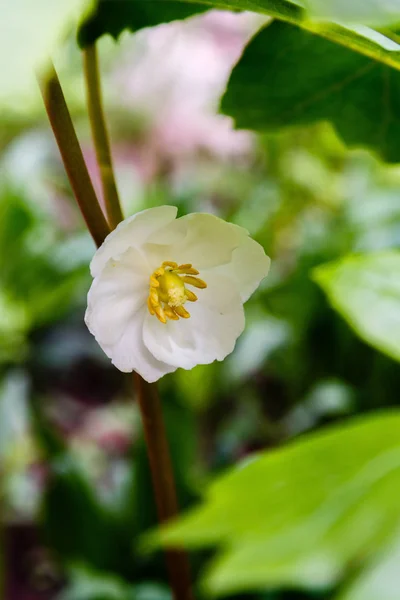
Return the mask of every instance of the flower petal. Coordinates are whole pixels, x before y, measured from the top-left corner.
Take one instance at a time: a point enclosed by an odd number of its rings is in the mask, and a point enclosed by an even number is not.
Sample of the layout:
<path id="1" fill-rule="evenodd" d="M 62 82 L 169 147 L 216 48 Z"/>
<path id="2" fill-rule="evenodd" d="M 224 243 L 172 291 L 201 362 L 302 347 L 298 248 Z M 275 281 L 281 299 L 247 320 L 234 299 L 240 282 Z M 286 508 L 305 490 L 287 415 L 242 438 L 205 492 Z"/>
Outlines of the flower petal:
<path id="1" fill-rule="evenodd" d="M 110 258 L 116 258 L 123 253 L 130 247 L 138 247 L 145 243 L 150 236 L 167 225 L 175 220 L 177 212 L 177 208 L 172 206 L 162 206 L 142 211 L 126 219 L 118 225 L 116 229 L 110 233 L 95 254 L 90 266 L 93 278 L 97 276 Z"/>
<path id="2" fill-rule="evenodd" d="M 262 279 L 266 277 L 269 271 L 271 260 L 266 254 L 262 246 L 247 235 L 233 252 L 230 264 L 215 267 L 209 271 L 213 273 L 218 273 L 231 278 L 234 282 L 243 302 L 246 302 L 259 285 Z M 202 276 L 206 281 L 209 276 L 208 271 L 204 270 Z"/>
<path id="3" fill-rule="evenodd" d="M 191 263 L 199 270 L 212 267 L 230 262 L 233 250 L 239 246 L 244 238 L 248 236 L 247 230 L 236 225 L 227 222 L 214 215 L 203 213 L 193 213 L 180 218 L 176 221 L 187 226 L 187 230 L 186 237 L 181 241 L 175 244 L 174 248 L 171 248 L 171 253 L 176 257 L 172 260 L 182 263 Z"/>
<path id="4" fill-rule="evenodd" d="M 171 260 L 181 263 L 191 262 L 199 271 L 202 278 L 207 279 L 210 269 L 233 280 L 244 303 L 258 286 L 260 282 L 268 273 L 270 265 L 270 259 L 265 253 L 263 247 L 251 238 L 246 229 L 227 222 L 211 214 L 195 213 L 178 219 L 166 226 L 158 237 L 158 232 L 150 237 L 144 248 L 149 259 L 152 263 L 157 264 L 165 260 Z M 167 241 L 171 242 L 168 246 Z"/>
<path id="5" fill-rule="evenodd" d="M 165 324 L 159 322 L 154 316 L 146 315 L 143 330 L 144 343 L 152 354 L 159 360 L 174 366 L 190 369 L 199 364 L 207 364 L 217 360 L 222 360 L 233 351 L 236 340 L 243 330 L 244 326 L 244 314 L 241 299 L 232 281 L 221 276 L 210 273 L 207 289 L 199 291 L 199 300 L 188 307 L 191 317 L 177 321 L 169 321 Z"/>
<path id="6" fill-rule="evenodd" d="M 135 371 L 141 375 L 147 382 L 151 383 L 156 381 L 165 374 L 170 373 L 176 370 L 175 366 L 161 362 L 154 357 L 144 344 L 142 331 L 143 327 L 143 322 L 148 309 L 143 307 L 131 317 L 123 334 L 116 344 L 108 346 L 103 344 L 102 350 L 112 359 L 112 363 L 122 372 L 130 372 Z"/>
<path id="7" fill-rule="evenodd" d="M 88 294 L 88 306 L 85 316 L 86 324 L 100 345 L 116 343 L 123 333 L 132 315 L 145 305 L 148 292 L 148 268 L 140 253 L 135 248 L 129 248 L 118 260 L 110 259 L 101 272 L 94 280 Z"/>

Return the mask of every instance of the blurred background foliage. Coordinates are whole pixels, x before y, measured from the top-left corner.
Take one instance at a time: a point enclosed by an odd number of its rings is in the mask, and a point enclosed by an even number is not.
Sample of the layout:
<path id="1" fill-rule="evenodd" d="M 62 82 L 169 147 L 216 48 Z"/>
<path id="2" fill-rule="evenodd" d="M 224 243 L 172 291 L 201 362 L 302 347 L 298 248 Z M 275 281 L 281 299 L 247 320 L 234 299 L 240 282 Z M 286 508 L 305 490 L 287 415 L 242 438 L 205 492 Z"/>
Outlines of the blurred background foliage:
<path id="1" fill-rule="evenodd" d="M 257 136 L 245 131 L 234 131 L 230 118 L 217 115 L 218 103 L 232 67 L 261 20 L 255 15 L 211 12 L 180 23 L 173 23 L 122 37 L 118 46 L 108 38 L 100 40 L 104 91 L 119 186 L 126 214 L 159 204 L 176 204 L 181 214 L 193 211 L 211 212 L 246 227 L 272 258 L 272 272 L 246 306 L 247 328 L 227 361 L 176 373 L 160 382 L 182 508 L 190 506 L 202 497 L 205 484 L 229 466 L 259 450 L 273 448 L 302 433 L 373 409 L 397 405 L 400 373 L 397 363 L 363 343 L 332 308 L 311 276 L 315 267 L 348 254 L 400 247 L 400 167 L 383 165 L 367 151 L 347 151 L 327 123 L 289 130 L 281 134 Z M 138 547 L 139 536 L 157 523 L 146 456 L 130 378 L 113 369 L 82 323 L 89 280 L 88 264 L 95 249 L 75 206 L 40 100 L 21 115 L 7 111 L 1 116 L 0 199 L 0 456 L 2 472 L 1 496 L 7 600 L 167 600 L 169 596 L 162 554 L 143 554 Z M 57 65 L 93 178 L 99 189 L 85 108 L 79 53 L 72 39 L 57 58 Z M 259 600 L 333 599 L 334 591 L 315 595 L 282 589 L 239 596 Z M 193 554 L 193 569 L 196 576 L 211 552 Z"/>

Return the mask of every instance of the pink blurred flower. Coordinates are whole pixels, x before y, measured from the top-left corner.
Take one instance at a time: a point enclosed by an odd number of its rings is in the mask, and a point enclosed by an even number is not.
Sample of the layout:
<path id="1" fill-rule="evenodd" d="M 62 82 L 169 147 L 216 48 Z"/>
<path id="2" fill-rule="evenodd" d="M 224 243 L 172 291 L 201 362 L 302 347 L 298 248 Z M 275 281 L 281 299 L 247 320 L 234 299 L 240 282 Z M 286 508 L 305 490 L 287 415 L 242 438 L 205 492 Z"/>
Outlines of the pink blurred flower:
<path id="1" fill-rule="evenodd" d="M 111 86 L 120 102 L 128 108 L 142 115 L 147 127 L 145 144 L 150 162 L 154 162 L 154 157 L 175 162 L 199 152 L 229 160 L 248 154 L 253 149 L 253 136 L 248 132 L 234 130 L 231 119 L 217 114 L 219 99 L 223 93 L 233 66 L 240 56 L 248 39 L 260 25 L 260 18 L 250 13 L 237 14 L 219 11 L 211 11 L 203 15 L 181 22 L 176 22 L 142 31 L 132 40 L 127 41 L 118 70 L 114 73 Z"/>

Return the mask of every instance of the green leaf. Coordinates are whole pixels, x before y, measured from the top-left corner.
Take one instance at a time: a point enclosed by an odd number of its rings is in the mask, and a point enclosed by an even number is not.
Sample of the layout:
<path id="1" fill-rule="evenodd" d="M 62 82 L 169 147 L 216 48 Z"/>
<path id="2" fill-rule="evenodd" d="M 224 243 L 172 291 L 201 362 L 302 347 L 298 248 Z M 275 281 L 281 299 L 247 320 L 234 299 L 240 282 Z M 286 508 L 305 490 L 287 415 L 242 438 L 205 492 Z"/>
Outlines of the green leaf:
<path id="1" fill-rule="evenodd" d="M 328 40 L 282 22 L 274 22 L 254 37 L 232 74 L 227 91 L 222 101 L 222 111 L 235 119 L 237 127 L 262 131 L 274 131 L 281 128 L 324 120 L 331 121 L 345 141 L 352 146 L 367 146 L 374 149 L 389 161 L 400 161 L 400 121 L 396 109 L 400 101 L 400 75 L 396 70 Z M 382 51 L 384 55 L 397 61 L 400 68 L 400 52 Z M 350 43 L 352 34 L 348 32 Z"/>
<path id="2" fill-rule="evenodd" d="M 21 0 L 11 9 L 3 8 L 1 35 L 0 58 L 1 85 L 0 90 L 0 106 L 6 106 L 11 110 L 26 110 L 30 105 L 34 96 L 38 93 L 35 78 L 35 70 L 45 64 L 50 54 L 86 10 L 91 4 L 91 0 L 70 0 L 63 2 L 55 2 L 51 0 Z"/>
<path id="3" fill-rule="evenodd" d="M 359 256 L 350 256 L 333 263 L 319 267 L 315 270 L 313 276 L 315 280 L 324 290 L 333 306 L 347 321 L 363 340 L 396 360 L 400 360 L 400 252 L 392 251 Z"/>
<path id="4" fill-rule="evenodd" d="M 135 31 L 139 29 L 186 18 L 198 13 L 206 11 L 208 7 L 202 4 L 193 3 L 187 4 L 180 1 L 162 0 L 113 0 L 113 2 L 105 1 L 99 1 L 96 9 L 83 24 L 78 33 L 78 43 L 83 47 L 95 42 L 103 33 L 109 33 L 116 39 L 124 29 Z"/>
<path id="5" fill-rule="evenodd" d="M 309 11 L 310 16 L 328 21 L 338 21 L 354 23 L 366 23 L 372 25 L 384 25 L 400 22 L 400 0 L 304 0 L 305 5 Z"/>
<path id="6" fill-rule="evenodd" d="M 161 543 L 170 546 L 184 544 L 189 547 L 221 545 L 220 551 L 208 570 L 204 581 L 207 591 L 218 595 L 262 588 L 298 587 L 319 589 L 334 585 L 353 566 L 360 566 L 365 559 L 382 549 L 400 524 L 398 493 L 400 482 L 400 411 L 392 411 L 355 420 L 300 439 L 281 449 L 260 454 L 215 481 L 209 489 L 206 502 L 161 532 Z"/>
<path id="7" fill-rule="evenodd" d="M 302 14 L 302 9 L 288 0 L 114 0 L 110 2 L 106 0 L 98 0 L 95 10 L 82 25 L 78 33 L 78 43 L 83 47 L 90 44 L 103 35 L 109 33 L 116 39 L 124 29 L 136 31 L 142 28 L 154 26 L 159 24 L 187 18 L 213 8 L 232 10 L 247 10 L 284 18 L 294 18 Z"/>

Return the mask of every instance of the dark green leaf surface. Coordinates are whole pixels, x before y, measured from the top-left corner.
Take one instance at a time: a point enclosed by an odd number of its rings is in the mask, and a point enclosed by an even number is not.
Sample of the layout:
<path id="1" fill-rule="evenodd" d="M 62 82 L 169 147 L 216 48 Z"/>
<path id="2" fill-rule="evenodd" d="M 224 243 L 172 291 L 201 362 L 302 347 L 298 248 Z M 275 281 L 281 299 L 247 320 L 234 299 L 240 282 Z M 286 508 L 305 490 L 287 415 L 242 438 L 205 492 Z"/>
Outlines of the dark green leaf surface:
<path id="1" fill-rule="evenodd" d="M 139 29 L 186 18 L 207 10 L 207 6 L 200 4 L 187 4 L 179 1 L 147 0 L 115 0 L 111 1 L 100 1 L 95 11 L 82 26 L 78 34 L 78 42 L 82 47 L 92 43 L 104 33 L 109 33 L 116 39 L 124 29 L 135 31 Z"/>
<path id="2" fill-rule="evenodd" d="M 209 592 L 220 594 L 265 588 L 298 586 L 319 589 L 335 584 L 351 566 L 364 566 L 367 558 L 371 557 L 388 543 L 400 522 L 398 495 L 400 481 L 400 411 L 393 411 L 347 423 L 296 441 L 282 449 L 261 454 L 218 479 L 210 488 L 205 503 L 163 532 L 162 541 L 168 545 L 183 543 L 190 547 L 220 545 L 223 549 L 206 574 L 205 583 Z"/>
<path id="3" fill-rule="evenodd" d="M 396 360 L 400 360 L 400 252 L 394 251 L 360 256 L 350 256 L 331 264 L 320 267 L 314 271 L 314 278 L 324 290 L 332 304 L 365 341 Z"/>
<path id="4" fill-rule="evenodd" d="M 324 120 L 331 121 L 345 141 L 352 146 L 367 146 L 374 149 L 385 159 L 391 161 L 400 161 L 400 120 L 397 108 L 400 104 L 400 74 L 395 70 L 321 37 L 281 22 L 275 22 L 258 33 L 250 43 L 232 74 L 227 91 L 222 101 L 222 111 L 235 119 L 237 127 L 262 131 L 273 131 L 286 127 Z M 400 53 L 387 51 L 390 55 L 398 60 Z"/>

